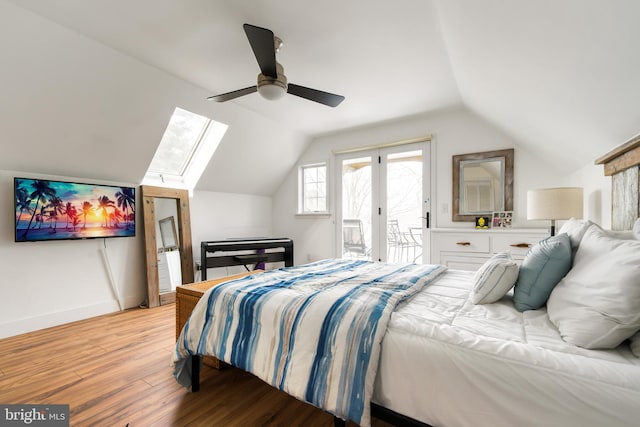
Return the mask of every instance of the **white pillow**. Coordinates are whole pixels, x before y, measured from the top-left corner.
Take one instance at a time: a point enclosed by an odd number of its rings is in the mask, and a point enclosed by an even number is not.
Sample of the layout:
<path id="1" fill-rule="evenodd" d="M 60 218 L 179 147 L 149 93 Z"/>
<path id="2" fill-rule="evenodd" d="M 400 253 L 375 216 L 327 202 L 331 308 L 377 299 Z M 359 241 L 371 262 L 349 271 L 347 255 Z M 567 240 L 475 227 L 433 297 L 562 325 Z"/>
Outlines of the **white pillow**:
<path id="1" fill-rule="evenodd" d="M 484 263 L 476 273 L 473 279 L 473 289 L 471 293 L 471 299 L 474 304 L 486 304 L 496 302 L 506 294 L 514 285 L 518 277 L 518 264 L 513 260 L 509 252 L 503 252 L 495 255 Z"/>
<path id="2" fill-rule="evenodd" d="M 579 245 L 584 234 L 591 224 L 594 224 L 588 220 L 580 220 L 573 218 L 571 218 L 565 222 L 557 233 L 557 235 L 565 233 L 570 237 L 572 249 L 576 251 Z"/>
<path id="3" fill-rule="evenodd" d="M 574 257 L 583 236 L 587 229 L 594 223 L 589 220 L 580 220 L 573 218 L 566 221 L 557 233 L 558 235 L 564 233 L 568 234 L 571 241 L 572 253 Z M 609 236 L 620 239 L 636 239 L 640 240 L 640 219 L 638 219 L 634 225 L 633 230 L 616 231 L 608 230 L 604 230 Z"/>
<path id="4" fill-rule="evenodd" d="M 602 348 L 614 348 L 640 330 L 640 240 L 627 240 L 614 238 L 597 225 L 593 224 L 586 231 L 581 241 L 575 257 L 573 267 L 554 289 L 547 302 L 547 310 L 550 320 L 558 329 L 563 339 L 568 342 L 581 347 L 593 349 Z"/>
<path id="5" fill-rule="evenodd" d="M 605 230 L 608 236 L 619 239 L 629 240 L 637 238 L 635 236 L 632 230 L 622 230 L 618 231 L 610 230 Z"/>
<path id="6" fill-rule="evenodd" d="M 632 352 L 636 357 L 640 358 L 640 331 L 630 338 L 630 347 Z"/>
<path id="7" fill-rule="evenodd" d="M 556 234 L 559 235 L 565 233 L 569 236 L 571 243 L 572 255 L 572 259 L 574 258 L 583 236 L 586 231 L 593 223 L 589 220 L 580 220 L 573 218 L 568 219 Z"/>

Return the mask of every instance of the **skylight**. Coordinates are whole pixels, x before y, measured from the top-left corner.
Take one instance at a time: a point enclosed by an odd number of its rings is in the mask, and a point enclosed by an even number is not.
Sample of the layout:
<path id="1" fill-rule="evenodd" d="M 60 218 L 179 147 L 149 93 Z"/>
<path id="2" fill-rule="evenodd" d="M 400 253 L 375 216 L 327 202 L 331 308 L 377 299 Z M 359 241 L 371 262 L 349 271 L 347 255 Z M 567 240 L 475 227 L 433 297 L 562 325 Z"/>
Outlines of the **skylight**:
<path id="1" fill-rule="evenodd" d="M 228 127 L 224 124 L 176 107 L 144 178 L 142 184 L 187 189 L 191 192 L 217 148 Z"/>

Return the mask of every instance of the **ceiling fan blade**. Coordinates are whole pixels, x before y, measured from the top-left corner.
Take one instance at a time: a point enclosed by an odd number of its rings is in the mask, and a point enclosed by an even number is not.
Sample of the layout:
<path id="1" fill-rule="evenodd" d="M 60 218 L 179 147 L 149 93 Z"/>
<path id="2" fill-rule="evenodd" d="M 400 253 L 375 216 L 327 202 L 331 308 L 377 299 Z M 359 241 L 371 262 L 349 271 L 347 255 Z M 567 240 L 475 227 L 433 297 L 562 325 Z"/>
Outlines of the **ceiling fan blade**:
<path id="1" fill-rule="evenodd" d="M 253 93 L 257 91 L 257 85 L 249 87 L 230 92 L 218 95 L 216 95 L 206 98 L 209 100 L 213 100 L 218 102 L 222 102 L 227 101 L 249 94 Z"/>
<path id="2" fill-rule="evenodd" d="M 334 94 L 310 88 L 289 83 L 288 86 L 288 93 L 297 96 L 313 101 L 332 107 L 338 106 L 345 98 L 344 96 Z"/>
<path id="3" fill-rule="evenodd" d="M 248 24 L 244 24 L 243 27 L 255 56 L 261 71 L 263 75 L 275 78 L 277 78 L 276 61 L 276 55 L 274 37 L 274 33 L 270 30 Z"/>

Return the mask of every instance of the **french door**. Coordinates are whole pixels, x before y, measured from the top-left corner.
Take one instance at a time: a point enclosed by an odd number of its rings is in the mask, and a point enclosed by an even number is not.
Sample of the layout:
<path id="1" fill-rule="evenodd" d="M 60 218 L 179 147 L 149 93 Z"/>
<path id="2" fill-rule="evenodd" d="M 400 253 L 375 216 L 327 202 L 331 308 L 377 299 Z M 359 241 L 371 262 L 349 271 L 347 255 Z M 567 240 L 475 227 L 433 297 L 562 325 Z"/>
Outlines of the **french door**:
<path id="1" fill-rule="evenodd" d="M 429 263 L 429 237 L 428 228 L 430 204 L 429 141 L 422 142 L 341 154 L 336 157 L 337 206 L 336 213 L 337 252 L 339 257 L 368 259 L 377 261 Z"/>

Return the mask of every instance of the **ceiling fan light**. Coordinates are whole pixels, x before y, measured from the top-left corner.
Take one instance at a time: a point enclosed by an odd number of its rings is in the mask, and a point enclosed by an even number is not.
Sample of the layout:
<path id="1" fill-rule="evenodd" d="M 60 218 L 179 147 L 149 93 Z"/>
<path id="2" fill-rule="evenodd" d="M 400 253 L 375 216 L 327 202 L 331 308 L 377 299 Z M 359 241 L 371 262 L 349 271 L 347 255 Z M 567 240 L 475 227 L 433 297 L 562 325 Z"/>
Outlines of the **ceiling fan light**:
<path id="1" fill-rule="evenodd" d="M 282 86 L 276 81 L 270 83 L 266 83 L 258 86 L 258 91 L 261 96 L 266 99 L 271 100 L 277 100 L 283 97 L 287 92 L 286 86 Z"/>

